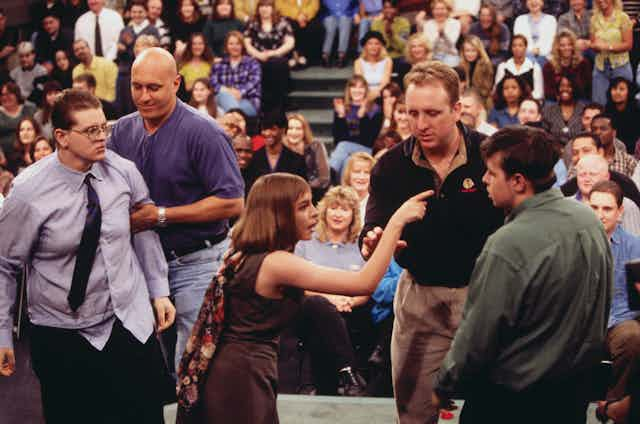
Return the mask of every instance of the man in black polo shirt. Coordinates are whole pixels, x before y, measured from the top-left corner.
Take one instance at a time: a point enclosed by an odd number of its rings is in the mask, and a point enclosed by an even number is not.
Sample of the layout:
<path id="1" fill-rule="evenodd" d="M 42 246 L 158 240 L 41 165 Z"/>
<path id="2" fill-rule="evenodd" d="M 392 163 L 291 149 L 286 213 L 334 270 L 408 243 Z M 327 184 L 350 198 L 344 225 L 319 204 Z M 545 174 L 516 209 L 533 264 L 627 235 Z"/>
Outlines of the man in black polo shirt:
<path id="1" fill-rule="evenodd" d="M 449 67 L 437 61 L 415 65 L 405 78 L 406 100 L 413 136 L 384 155 L 373 169 L 364 228 L 361 235 L 363 256 L 368 257 L 375 247 L 386 224 L 393 213 L 405 200 L 418 193 L 431 189 L 437 194 L 429 200 L 425 219 L 405 227 L 401 249 L 395 257 L 405 271 L 399 282 L 394 303 L 395 318 L 392 342 L 392 375 L 399 423 L 436 423 L 439 411 L 430 402 L 433 378 L 449 348 L 460 321 L 471 271 L 486 239 L 502 222 L 504 214 L 492 206 L 482 181 L 485 168 L 478 147 L 484 136 L 458 123 L 461 112 L 457 74 Z"/>

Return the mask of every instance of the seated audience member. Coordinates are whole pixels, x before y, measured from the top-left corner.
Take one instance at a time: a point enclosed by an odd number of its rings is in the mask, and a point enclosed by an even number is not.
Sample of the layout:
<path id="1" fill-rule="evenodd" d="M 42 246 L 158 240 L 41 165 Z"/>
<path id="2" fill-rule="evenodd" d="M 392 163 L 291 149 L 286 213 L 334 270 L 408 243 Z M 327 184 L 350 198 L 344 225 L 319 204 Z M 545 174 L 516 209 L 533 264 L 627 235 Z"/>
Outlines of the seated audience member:
<path id="1" fill-rule="evenodd" d="M 486 52 L 491 60 L 492 64 L 496 67 L 501 63 L 506 61 L 509 57 L 509 49 L 511 37 L 509 29 L 504 23 L 499 22 L 494 8 L 487 4 L 480 7 L 478 21 L 471 24 L 469 35 L 475 35 L 480 39 Z"/>
<path id="2" fill-rule="evenodd" d="M 576 37 L 576 47 L 579 52 L 583 52 L 590 47 L 590 23 L 592 15 L 592 11 L 586 8 L 586 0 L 570 0 L 569 2 L 571 9 L 567 12 L 559 16 L 558 21 L 558 34 L 562 31 L 571 31 Z"/>
<path id="3" fill-rule="evenodd" d="M 288 18 L 293 28 L 296 44 L 295 49 L 289 63 L 290 67 L 305 67 L 310 63 L 316 64 L 320 58 L 321 45 L 323 38 L 323 28 L 321 22 L 317 18 L 320 7 L 320 0 L 276 0 L 276 7 L 279 13 L 284 17 Z"/>
<path id="4" fill-rule="evenodd" d="M 135 57 L 134 48 L 137 38 L 143 35 L 149 35 L 160 39 L 159 33 L 155 26 L 151 25 L 147 19 L 147 5 L 146 0 L 132 0 L 129 4 L 127 10 L 131 19 L 128 24 L 120 32 L 117 45 L 117 52 L 116 61 L 118 65 L 118 73 L 116 85 L 116 104 L 120 115 L 126 115 L 136 110 L 131 95 L 131 67 Z"/>
<path id="5" fill-rule="evenodd" d="M 69 52 L 63 50 L 59 50 L 55 52 L 55 65 L 51 73 L 51 78 L 59 82 L 63 89 L 71 88 L 73 78 L 72 74 L 75 64 L 72 57 Z"/>
<path id="6" fill-rule="evenodd" d="M 604 156 L 610 164 L 610 169 L 621 173 L 631 178 L 636 167 L 637 161 L 634 157 L 627 153 L 625 149 L 618 148 L 614 142 L 617 136 L 617 129 L 614 121 L 611 115 L 604 113 L 593 118 L 591 124 L 591 131 L 600 137 L 602 144 Z"/>
<path id="7" fill-rule="evenodd" d="M 518 8 L 518 4 L 510 0 L 483 0 L 482 4 L 489 6 L 495 9 L 496 13 L 496 18 L 497 22 L 505 24 L 508 27 L 512 27 L 513 21 L 517 15 L 515 10 Z"/>
<path id="8" fill-rule="evenodd" d="M 581 123 L 582 127 L 581 132 L 591 133 L 591 122 L 594 117 L 604 112 L 604 106 L 593 102 L 585 105 L 581 118 Z M 571 141 L 569 141 L 565 147 L 563 155 L 563 158 L 568 167 L 571 163 L 572 155 Z M 614 143 L 617 147 L 622 149 L 626 149 L 625 145 L 620 141 L 616 139 Z"/>
<path id="9" fill-rule="evenodd" d="M 432 48 L 432 55 L 433 59 L 438 60 L 450 66 L 457 66 L 459 62 L 459 54 L 456 46 L 461 33 L 461 25 L 459 21 L 451 16 L 452 6 L 450 0 L 431 0 L 431 11 L 433 18 L 425 21 L 422 30 L 424 36 Z"/>
<path id="10" fill-rule="evenodd" d="M 349 46 L 349 42 L 351 34 L 351 29 L 356 8 L 355 2 L 349 1 L 336 1 L 322 0 L 322 6 L 324 7 L 325 13 L 322 21 L 325 30 L 325 34 L 322 49 L 322 54 L 321 58 L 323 66 L 327 67 L 331 66 L 332 47 L 337 34 L 338 38 L 337 45 L 337 59 L 335 63 L 340 69 L 346 66 L 346 54 Z"/>
<path id="11" fill-rule="evenodd" d="M 392 131 L 397 133 L 401 141 L 408 139 L 413 133 L 410 126 L 408 113 L 405 99 L 402 95 L 395 103 L 393 108 L 392 119 L 388 131 Z"/>
<path id="12" fill-rule="evenodd" d="M 635 88 L 631 82 L 621 77 L 612 78 L 607 95 L 607 103 L 604 111 L 612 117 L 613 125 L 616 129 L 616 135 L 625 145 L 628 153 L 634 154 L 636 149 L 636 143 L 640 135 L 640 124 L 639 120 L 640 115 L 640 111 L 635 99 Z"/>
<path id="13" fill-rule="evenodd" d="M 383 4 L 383 0 L 360 0 L 355 14 L 353 18 L 354 24 L 358 26 L 358 53 L 362 50 L 360 43 L 365 34 L 371 30 L 371 26 L 374 20 L 382 17 Z"/>
<path id="14" fill-rule="evenodd" d="M 348 158 L 351 154 L 361 151 L 371 153 L 372 146 L 380 131 L 383 119 L 382 111 L 378 105 L 367 101 L 368 93 L 368 86 L 366 80 L 361 76 L 355 75 L 346 83 L 345 98 L 334 98 L 334 112 L 332 132 L 335 146 L 336 146 L 330 157 L 330 167 L 340 176 Z"/>
<path id="15" fill-rule="evenodd" d="M 29 103 L 25 103 L 18 86 L 15 82 L 9 81 L 0 86 L 0 147 L 8 158 L 12 154 L 16 132 L 19 124 L 24 118 L 33 116 L 36 111 L 36 107 Z"/>
<path id="16" fill-rule="evenodd" d="M 73 80 L 72 88 L 90 92 L 91 94 L 95 96 L 97 84 L 95 77 L 89 73 L 83 73 L 76 76 Z M 118 114 L 112 104 L 98 97 L 101 103 L 103 111 L 107 120 L 114 120 L 118 118 Z"/>
<path id="17" fill-rule="evenodd" d="M 518 123 L 517 115 L 520 103 L 525 99 L 531 96 L 529 86 L 522 78 L 511 75 L 507 75 L 497 85 L 494 95 L 494 107 L 490 112 L 487 121 L 497 128 L 502 128 L 508 125 L 513 125 Z"/>
<path id="18" fill-rule="evenodd" d="M 38 136 L 30 146 L 29 154 L 32 162 L 34 163 L 47 156 L 51 154 L 55 151 L 55 145 L 52 139 L 44 136 Z"/>
<path id="19" fill-rule="evenodd" d="M 181 61 L 179 65 L 179 73 L 182 77 L 185 84 L 185 88 L 189 93 L 192 89 L 193 84 L 197 79 L 204 78 L 208 78 L 211 73 L 211 69 L 213 61 L 213 55 L 206 43 L 203 33 L 193 33 L 189 40 Z"/>
<path id="20" fill-rule="evenodd" d="M 0 82 L 4 82 L 8 75 L 8 60 L 15 51 L 18 41 L 18 33 L 15 28 L 10 27 L 8 24 L 8 18 L 4 8 L 0 7 Z"/>
<path id="21" fill-rule="evenodd" d="M 526 81 L 532 91 L 532 96 L 537 99 L 543 99 L 544 93 L 543 94 L 544 84 L 542 70 L 538 63 L 529 59 L 526 55 L 527 41 L 523 35 L 515 34 L 511 41 L 511 50 L 513 57 L 505 62 L 498 65 L 495 82 L 496 86 L 500 83 L 505 76 L 509 75 L 518 76 Z"/>
<path id="22" fill-rule="evenodd" d="M 637 397 L 640 393 L 637 387 L 639 374 L 637 363 L 640 356 L 640 311 L 629 310 L 625 263 L 640 258 L 640 239 L 621 228 L 619 222 L 624 213 L 623 197 L 620 187 L 615 183 L 608 180 L 594 184 L 589 196 L 589 204 L 603 224 L 611 243 L 611 249 L 615 265 L 613 295 L 607 333 L 607 351 L 613 362 L 612 386 L 608 390 L 606 402 L 600 402 L 596 414 L 601 423 L 611 419 L 618 423 L 634 423 L 638 420 L 626 420 L 629 414 L 630 394 Z M 640 291 L 640 284 L 636 285 Z"/>
<path id="23" fill-rule="evenodd" d="M 578 190 L 574 198 L 588 204 L 591 191 L 595 184 L 604 181 L 610 181 L 610 176 L 606 160 L 600 154 L 589 154 L 582 157 L 576 165 Z M 621 225 L 624 230 L 636 236 L 640 235 L 640 208 L 629 199 L 625 197 L 622 202 L 623 210 L 621 210 Z"/>
<path id="24" fill-rule="evenodd" d="M 288 56 L 294 47 L 295 43 L 291 26 L 286 19 L 280 17 L 275 8 L 274 0 L 258 0 L 257 12 L 254 18 L 249 23 L 245 31 L 244 45 L 249 55 L 261 62 L 262 72 L 261 86 L 262 90 L 262 106 L 265 111 L 277 110 L 283 113 L 286 99 L 289 88 L 289 75 Z"/>
<path id="25" fill-rule="evenodd" d="M 187 45 L 193 33 L 202 33 L 206 20 L 203 15 L 197 0 L 177 0 L 175 4 L 177 7 L 175 17 L 171 25 L 171 31 L 174 44 L 173 52 L 177 62 L 181 62 L 183 56 L 187 49 Z"/>
<path id="26" fill-rule="evenodd" d="M 553 41 L 553 47 L 549 59 L 543 66 L 544 94 L 546 100 L 556 100 L 556 89 L 562 77 L 567 77 L 573 80 L 577 89 L 573 96 L 579 99 L 591 99 L 591 88 L 592 70 L 590 62 L 583 57 L 581 52 L 576 45 L 577 41 L 575 35 L 571 32 L 567 30 L 560 30 Z"/>
<path id="27" fill-rule="evenodd" d="M 486 110 L 485 110 L 481 99 L 476 90 L 472 89 L 466 89 L 460 97 L 461 107 L 461 114 L 460 121 L 465 125 L 485 135 L 490 136 L 498 130 L 493 126 L 486 123 Z"/>
<path id="28" fill-rule="evenodd" d="M 487 54 L 480 39 L 473 35 L 467 35 L 464 39 L 460 56 L 460 66 L 465 72 L 467 84 L 467 88 L 472 88 L 476 90 L 482 99 L 486 99 L 484 103 L 485 107 L 489 106 L 488 100 L 489 100 L 493 86 L 494 78 L 494 71 L 492 63 Z"/>
<path id="29" fill-rule="evenodd" d="M 377 161 L 371 155 L 365 152 L 356 152 L 348 159 L 342 178 L 342 185 L 353 188 L 358 196 L 360 215 L 362 221 L 361 224 L 364 225 L 364 220 L 366 211 L 366 207 L 369 196 L 369 191 L 371 172 Z"/>
<path id="30" fill-rule="evenodd" d="M 53 68 L 55 61 L 55 54 L 58 50 L 71 51 L 73 40 L 73 32 L 69 29 L 61 27 L 61 16 L 52 8 L 47 10 L 41 16 L 39 23 L 41 23 L 41 29 L 35 35 L 35 45 L 36 61 L 42 65 L 50 72 Z"/>
<path id="31" fill-rule="evenodd" d="M 294 152 L 304 157 L 306 166 L 306 179 L 312 191 L 314 202 L 320 200 L 329 186 L 331 178 L 329 163 L 326 148 L 322 142 L 314 139 L 309 122 L 303 115 L 296 113 L 288 115 L 286 133 L 283 139 L 284 145 Z"/>
<path id="32" fill-rule="evenodd" d="M 158 31 L 160 37 L 159 40 L 159 46 L 167 50 L 170 50 L 172 46 L 170 29 L 168 24 L 161 18 L 163 14 L 163 4 L 162 0 L 147 0 L 147 18 L 150 24 L 154 26 Z"/>
<path id="33" fill-rule="evenodd" d="M 256 179 L 263 175 L 278 172 L 285 172 L 297 175 L 306 179 L 307 173 L 304 157 L 294 152 L 285 146 L 282 141 L 287 125 L 286 117 L 277 111 L 266 114 L 261 121 L 261 134 L 264 139 L 264 146 L 259 149 L 255 152 L 249 168 L 250 172 Z"/>
<path id="34" fill-rule="evenodd" d="M 53 138 L 53 129 L 51 119 L 51 114 L 55 100 L 62 93 L 62 87 L 57 81 L 52 80 L 45 83 L 42 91 L 43 91 L 40 107 L 33 116 L 40 126 L 42 135 L 48 138 Z"/>
<path id="35" fill-rule="evenodd" d="M 404 58 L 399 63 L 397 69 L 398 76 L 394 80 L 401 86 L 403 86 L 403 81 L 404 77 L 410 70 L 413 65 L 419 62 L 431 59 L 431 50 L 427 41 L 421 33 L 417 33 L 411 35 L 408 39 L 405 49 Z"/>
<path id="36" fill-rule="evenodd" d="M 606 103 L 608 89 L 612 78 L 623 77 L 630 81 L 634 80 L 631 67 L 629 53 L 633 47 L 633 36 L 632 32 L 633 24 L 628 15 L 622 11 L 622 2 L 611 0 L 593 2 L 593 14 L 590 27 L 591 35 L 590 48 L 596 52 L 592 83 L 592 100 L 603 105 Z"/>
<path id="37" fill-rule="evenodd" d="M 244 25 L 241 21 L 236 18 L 232 0 L 217 0 L 213 2 L 211 15 L 204 25 L 203 33 L 206 40 L 207 45 L 215 57 L 222 57 L 225 52 L 225 41 L 228 33 L 232 31 L 243 31 Z"/>
<path id="38" fill-rule="evenodd" d="M 223 129 L 226 134 L 232 139 L 240 135 L 247 135 L 246 130 L 246 120 L 244 115 L 239 109 L 235 109 L 227 112 L 217 120 Z M 256 144 L 253 144 L 253 151 L 257 150 Z"/>
<path id="39" fill-rule="evenodd" d="M 24 98 L 28 98 L 33 90 L 34 86 L 34 80 L 39 77 L 47 75 L 47 69 L 36 62 L 36 55 L 32 43 L 28 42 L 22 42 L 18 44 L 17 51 L 19 62 L 19 66 L 16 66 L 9 74 L 12 80 L 16 82 L 19 87 Z"/>
<path id="40" fill-rule="evenodd" d="M 553 41 L 557 28 L 557 22 L 554 16 L 543 13 L 544 0 L 527 0 L 526 5 L 529 13 L 518 16 L 515 20 L 513 30 L 514 35 L 520 34 L 526 37 L 528 47 L 527 52 L 530 57 L 538 62 L 540 66 L 543 66 L 551 52 Z"/>
<path id="41" fill-rule="evenodd" d="M 31 146 L 37 137 L 41 135 L 39 125 L 35 119 L 31 117 L 23 117 L 18 123 L 16 128 L 13 149 L 7 156 L 8 162 L 8 170 L 17 176 L 23 169 L 33 163 L 30 153 Z"/>
<path id="42" fill-rule="evenodd" d="M 116 60 L 118 37 L 125 24 L 119 12 L 105 6 L 105 1 L 99 0 L 87 1 L 90 10 L 79 16 L 75 23 L 74 36 L 76 41 L 81 39 L 86 41 L 91 54 L 109 61 Z M 95 36 L 98 33 L 100 35 L 97 39 Z"/>
<path id="43" fill-rule="evenodd" d="M 396 82 L 391 82 L 383 87 L 381 96 L 382 98 L 382 105 L 383 115 L 384 119 L 382 127 L 382 131 L 386 131 L 389 127 L 393 119 L 394 106 L 398 98 L 402 96 L 402 89 Z"/>
<path id="44" fill-rule="evenodd" d="M 189 105 L 195 108 L 206 116 L 209 116 L 215 119 L 217 116 L 217 108 L 215 100 L 215 96 L 210 86 L 209 80 L 206 78 L 198 78 L 193 84 Z"/>
<path id="45" fill-rule="evenodd" d="M 388 130 L 390 131 L 383 132 L 376 140 L 373 147 L 372 152 L 373 156 L 376 161 L 386 153 L 387 151 L 403 141 L 400 135 L 395 131 Z"/>
<path id="46" fill-rule="evenodd" d="M 361 396 L 365 394 L 366 383 L 356 370 L 357 364 L 356 356 L 350 334 L 359 333 L 361 338 L 371 335 L 371 328 L 369 296 L 348 296 L 323 294 L 307 291 L 301 306 L 299 321 L 299 333 L 313 361 L 316 377 L 313 381 L 328 380 L 337 386 L 337 394 L 345 396 Z M 339 186 L 330 189 L 318 205 L 318 224 L 311 240 L 301 241 L 296 245 L 295 254 L 304 258 L 314 264 L 351 271 L 358 271 L 364 264 L 357 243 L 357 239 L 362 226 L 357 196 L 351 188 Z M 301 391 L 308 394 L 316 392 L 315 384 L 311 385 L 306 381 Z"/>
<path id="47" fill-rule="evenodd" d="M 221 61 L 213 65 L 210 79 L 211 87 L 216 95 L 216 102 L 223 111 L 234 109 L 240 109 L 248 116 L 256 116 L 260 111 L 261 89 L 261 68 L 258 61 L 245 53 L 243 36 L 241 32 L 233 31 L 227 34 L 224 50 L 226 54 Z"/>
<path id="48" fill-rule="evenodd" d="M 611 249 L 615 264 L 613 296 L 608 325 L 606 347 L 613 364 L 612 383 L 607 393 L 607 399 L 614 400 L 623 398 L 629 395 L 630 381 L 638 372 L 638 362 L 640 358 L 640 311 L 634 311 L 629 308 L 625 264 L 630 261 L 640 259 L 640 238 L 624 228 L 624 217 L 626 210 L 621 189 L 616 183 L 609 181 L 596 182 L 589 195 L 589 204 L 603 224 L 611 243 Z"/>
<path id="49" fill-rule="evenodd" d="M 94 76 L 96 83 L 96 87 L 95 96 L 108 102 L 114 102 L 116 93 L 116 83 L 118 72 L 118 68 L 112 61 L 99 56 L 94 56 L 91 52 L 89 45 L 85 40 L 78 39 L 73 43 L 74 54 L 80 63 L 75 66 L 72 73 L 73 79 L 81 74 L 88 73 Z"/>
<path id="50" fill-rule="evenodd" d="M 544 106 L 543 113 L 543 119 L 549 131 L 564 145 L 572 138 L 579 133 L 583 131 L 582 126 L 582 117 L 585 104 L 580 99 L 579 89 L 575 81 L 571 78 L 566 76 L 562 76 L 556 85 L 554 98 L 557 103 L 549 103 Z"/>
<path id="51" fill-rule="evenodd" d="M 572 156 L 570 160 L 569 178 L 566 183 L 561 186 L 561 190 L 565 196 L 573 196 L 578 190 L 576 175 L 576 165 L 583 156 L 594 154 L 603 155 L 602 144 L 599 137 L 591 132 L 585 132 L 576 136 L 569 144 L 572 148 Z M 622 188 L 624 196 L 631 200 L 640 208 L 640 192 L 634 180 L 621 173 L 611 170 L 611 164 L 609 164 L 609 169 L 610 179 L 615 182 Z"/>
<path id="52" fill-rule="evenodd" d="M 354 75 L 361 75 L 367 81 L 368 89 L 368 100 L 373 101 L 380 96 L 382 88 L 390 82 L 393 65 L 391 58 L 387 55 L 384 39 L 380 33 L 375 31 L 369 31 L 363 38 L 361 42 L 363 47 L 361 55 L 354 63 Z"/>
<path id="53" fill-rule="evenodd" d="M 237 157 L 238 165 L 242 175 L 245 185 L 245 198 L 249 190 L 248 188 L 252 186 L 255 180 L 254 176 L 250 174 L 250 170 L 249 166 L 251 163 L 254 153 L 251 140 L 247 135 L 240 134 L 232 139 L 233 147 Z"/>
<path id="54" fill-rule="evenodd" d="M 379 32 L 383 38 L 383 45 L 385 45 L 388 54 L 396 65 L 404 54 L 406 46 L 407 40 L 410 34 L 410 21 L 404 17 L 398 15 L 397 0 L 384 0 L 383 7 L 382 16 L 375 19 L 371 25 L 371 30 Z M 360 39 L 360 43 L 364 39 L 364 35 Z"/>

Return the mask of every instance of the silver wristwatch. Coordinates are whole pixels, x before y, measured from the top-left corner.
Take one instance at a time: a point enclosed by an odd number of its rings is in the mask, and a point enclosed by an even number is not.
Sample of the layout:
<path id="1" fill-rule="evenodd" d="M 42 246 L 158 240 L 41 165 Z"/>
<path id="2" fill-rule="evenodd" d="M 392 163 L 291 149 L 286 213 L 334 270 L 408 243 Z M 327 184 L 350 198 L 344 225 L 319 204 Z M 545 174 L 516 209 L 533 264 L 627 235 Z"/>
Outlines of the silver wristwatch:
<path id="1" fill-rule="evenodd" d="M 158 207 L 158 217 L 157 226 L 160 227 L 165 227 L 167 226 L 166 209 L 165 207 Z"/>

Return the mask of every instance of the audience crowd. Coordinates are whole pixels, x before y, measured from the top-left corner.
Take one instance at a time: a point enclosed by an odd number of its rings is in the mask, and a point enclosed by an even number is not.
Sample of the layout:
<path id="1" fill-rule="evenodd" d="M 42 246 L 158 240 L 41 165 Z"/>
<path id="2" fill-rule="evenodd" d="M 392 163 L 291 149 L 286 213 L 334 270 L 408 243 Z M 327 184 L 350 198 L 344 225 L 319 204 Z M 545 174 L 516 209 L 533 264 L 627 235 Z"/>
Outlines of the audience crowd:
<path id="1" fill-rule="evenodd" d="M 640 125 L 633 123 L 639 116 L 640 61 L 638 2 L 617 0 L 485 0 L 481 1 L 313 0 L 40 0 L 31 6 L 31 23 L 17 26 L 6 11 L 0 8 L 0 204 L 11 188 L 11 180 L 28 166 L 56 150 L 52 137 L 51 110 L 57 95 L 73 86 L 98 96 L 108 120 L 114 121 L 136 110 L 131 95 L 131 65 L 141 50 L 153 46 L 165 47 L 175 58 L 181 80 L 178 98 L 217 122 L 232 141 L 247 192 L 260 176 L 278 171 L 296 174 L 310 182 L 314 203 L 319 203 L 320 218 L 314 238 L 299 244 L 295 253 L 317 264 L 354 271 L 363 266 L 356 238 L 364 225 L 371 175 L 378 158 L 412 136 L 403 90 L 403 78 L 418 61 L 437 60 L 455 68 L 460 77 L 461 123 L 487 136 L 508 125 L 530 125 L 545 129 L 564 145 L 564 153 L 556 166 L 557 187 L 582 203 L 594 199 L 593 188 L 602 181 L 612 181 L 614 187 L 599 185 L 599 195 L 591 204 L 610 234 L 616 264 L 615 289 L 607 344 L 615 373 L 607 399 L 625 399 L 625 385 L 638 375 L 640 356 L 640 312 L 629 311 L 620 287 L 625 285 L 623 260 L 640 257 Z M 390 350 L 394 295 L 401 269 L 394 261 L 373 295 L 353 297 L 307 293 L 297 334 L 311 359 L 312 370 L 301 377 L 301 394 L 391 395 Z M 312 123 L 303 113 L 286 114 L 291 71 L 314 65 L 343 68 L 353 61 L 353 72 L 340 97 L 333 100 L 332 148 L 313 136 Z"/>

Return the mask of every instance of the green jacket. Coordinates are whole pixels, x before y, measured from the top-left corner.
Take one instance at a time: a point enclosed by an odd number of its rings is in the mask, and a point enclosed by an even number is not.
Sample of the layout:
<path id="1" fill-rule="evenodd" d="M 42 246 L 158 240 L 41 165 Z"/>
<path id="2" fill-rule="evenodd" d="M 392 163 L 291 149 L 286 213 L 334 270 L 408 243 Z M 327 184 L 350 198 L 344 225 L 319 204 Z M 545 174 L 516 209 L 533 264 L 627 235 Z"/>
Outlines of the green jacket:
<path id="1" fill-rule="evenodd" d="M 405 17 L 395 17 L 392 23 L 391 28 L 392 36 L 390 37 L 385 31 L 385 23 L 384 19 L 380 18 L 374 20 L 371 26 L 371 30 L 380 32 L 385 40 L 386 48 L 388 53 L 391 58 L 396 58 L 404 56 L 404 51 L 407 40 L 410 34 L 410 23 Z"/>
<path id="2" fill-rule="evenodd" d="M 552 382 L 597 365 L 602 358 L 613 287 L 613 261 L 607 235 L 593 212 L 579 202 L 563 197 L 560 191 L 551 189 L 526 200 L 508 215 L 506 224 L 489 237 L 476 263 L 471 279 L 462 322 L 437 377 L 436 392 L 443 394 L 463 394 L 467 391 L 482 390 L 482 382 L 499 385 L 514 391 L 520 391 L 538 382 Z"/>

